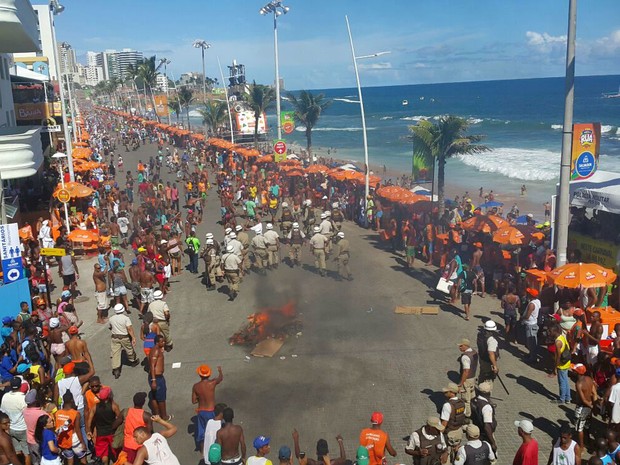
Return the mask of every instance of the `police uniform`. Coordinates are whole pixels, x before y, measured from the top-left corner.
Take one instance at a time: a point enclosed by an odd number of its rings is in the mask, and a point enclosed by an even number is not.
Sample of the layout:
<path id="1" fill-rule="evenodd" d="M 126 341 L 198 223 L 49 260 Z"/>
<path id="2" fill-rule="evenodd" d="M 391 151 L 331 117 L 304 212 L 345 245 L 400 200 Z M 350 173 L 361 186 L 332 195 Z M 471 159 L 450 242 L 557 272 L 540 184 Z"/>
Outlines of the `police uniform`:
<path id="1" fill-rule="evenodd" d="M 459 356 L 460 371 L 461 376 L 464 370 L 469 370 L 468 376 L 464 383 L 460 392 L 459 393 L 460 397 L 465 403 L 465 413 L 468 418 L 471 414 L 471 408 L 470 404 L 475 394 L 475 381 L 478 364 L 478 353 L 470 347 L 464 352 Z"/>
<path id="2" fill-rule="evenodd" d="M 334 208 L 332 211 L 332 215 L 331 217 L 335 227 L 336 231 L 340 231 L 342 227 L 342 224 L 344 220 L 344 215 L 341 209 L 339 208 Z"/>
<path id="3" fill-rule="evenodd" d="M 329 255 L 331 248 L 331 240 L 333 233 L 333 226 L 329 218 L 325 217 L 321 222 L 319 226 L 320 232 L 327 240 L 325 247 L 325 253 Z"/>
<path id="4" fill-rule="evenodd" d="M 239 291 L 240 273 L 240 266 L 242 262 L 241 258 L 237 254 L 232 251 L 225 253 L 222 257 L 222 266 L 224 269 L 224 273 L 229 284 L 230 288 L 230 298 L 234 299 Z M 230 247 L 226 250 L 230 250 Z"/>
<path id="5" fill-rule="evenodd" d="M 291 266 L 296 265 L 300 265 L 301 257 L 302 246 L 306 236 L 298 227 L 294 227 L 289 233 L 287 237 L 290 246 L 289 251 L 289 258 L 291 262 Z"/>
<path id="6" fill-rule="evenodd" d="M 291 230 L 293 220 L 293 216 L 289 208 L 283 206 L 281 217 L 281 227 L 282 233 L 285 237 Z"/>
<path id="7" fill-rule="evenodd" d="M 253 250 L 255 260 L 255 264 L 258 269 L 262 269 L 266 267 L 268 263 L 267 245 L 264 238 L 262 234 L 258 234 L 252 239 L 251 243 Z"/>
<path id="8" fill-rule="evenodd" d="M 278 249 L 278 245 L 279 237 L 278 233 L 272 229 L 268 229 L 264 234 L 264 238 L 267 248 L 268 258 L 268 262 L 269 266 L 277 267 L 279 263 Z"/>
<path id="9" fill-rule="evenodd" d="M 315 266 L 321 275 L 325 276 L 326 263 L 325 262 L 325 248 L 328 242 L 328 239 L 318 231 L 310 238 L 310 243 L 313 253 L 315 257 Z"/>
<path id="10" fill-rule="evenodd" d="M 351 273 L 349 267 L 350 249 L 350 245 L 348 240 L 339 236 L 338 235 L 337 244 L 338 248 L 336 257 L 338 262 L 338 272 L 340 277 L 346 279 L 350 280 L 352 278 Z"/>
<path id="11" fill-rule="evenodd" d="M 249 269 L 250 265 L 249 255 L 249 251 L 250 241 L 248 233 L 242 230 L 237 233 L 237 239 L 243 246 L 242 254 L 243 268 L 245 270 Z"/>

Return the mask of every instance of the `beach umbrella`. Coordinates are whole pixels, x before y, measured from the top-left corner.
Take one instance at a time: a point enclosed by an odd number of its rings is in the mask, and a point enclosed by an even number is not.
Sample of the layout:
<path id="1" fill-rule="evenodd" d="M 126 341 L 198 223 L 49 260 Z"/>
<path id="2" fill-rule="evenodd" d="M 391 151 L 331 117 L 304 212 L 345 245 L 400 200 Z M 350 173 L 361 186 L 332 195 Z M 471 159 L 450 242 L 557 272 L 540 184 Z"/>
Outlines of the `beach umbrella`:
<path id="1" fill-rule="evenodd" d="M 553 281 L 555 285 L 570 288 L 585 287 L 583 288 L 603 287 L 612 283 L 617 279 L 617 275 L 613 271 L 595 263 L 569 263 L 548 272 L 548 277 Z"/>
<path id="2" fill-rule="evenodd" d="M 494 215 L 476 215 L 462 222 L 462 228 L 468 231 L 490 233 L 502 228 L 509 226 L 508 222 L 502 218 Z"/>
<path id="3" fill-rule="evenodd" d="M 284 174 L 289 177 L 299 177 L 304 175 L 305 174 L 301 171 L 297 169 L 293 169 L 293 170 L 288 171 Z"/>
<path id="4" fill-rule="evenodd" d="M 310 165 L 306 170 L 307 173 L 325 173 L 329 171 L 329 169 L 327 166 L 320 164 L 316 164 L 314 165 Z"/>
<path id="5" fill-rule="evenodd" d="M 95 192 L 92 188 L 76 182 L 67 182 L 63 188 L 68 191 L 71 198 L 83 198 L 88 197 Z M 63 187 L 61 183 L 57 185 L 57 186 L 53 196 L 57 198 L 58 197 L 58 193 Z"/>
<path id="6" fill-rule="evenodd" d="M 98 242 L 99 238 L 99 234 L 93 230 L 88 230 L 74 229 L 68 234 L 68 238 L 72 241 L 81 242 Z"/>
<path id="7" fill-rule="evenodd" d="M 427 202 L 428 198 L 426 196 L 414 194 L 411 196 L 402 198 L 395 201 L 395 203 L 398 203 L 402 205 L 415 205 L 421 202 Z"/>
<path id="8" fill-rule="evenodd" d="M 504 205 L 503 203 L 496 201 L 489 201 L 479 205 L 479 208 L 489 208 L 500 207 Z"/>
<path id="9" fill-rule="evenodd" d="M 516 228 L 510 226 L 495 231 L 493 234 L 493 241 L 500 244 L 509 245 L 521 245 L 526 243 L 526 238 L 524 234 Z"/>
<path id="10" fill-rule="evenodd" d="M 260 163 L 264 163 L 273 162 L 273 155 L 264 155 L 257 159 L 257 162 Z"/>

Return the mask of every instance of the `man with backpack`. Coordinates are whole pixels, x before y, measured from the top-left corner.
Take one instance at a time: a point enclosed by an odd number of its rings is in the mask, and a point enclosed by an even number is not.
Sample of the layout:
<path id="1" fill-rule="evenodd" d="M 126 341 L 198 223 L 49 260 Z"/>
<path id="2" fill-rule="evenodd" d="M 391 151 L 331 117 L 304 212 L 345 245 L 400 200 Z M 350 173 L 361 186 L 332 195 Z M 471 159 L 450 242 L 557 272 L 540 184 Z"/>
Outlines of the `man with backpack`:
<path id="1" fill-rule="evenodd" d="M 494 453 L 497 452 L 497 445 L 494 437 L 494 433 L 497 427 L 496 410 L 496 406 L 490 402 L 492 384 L 488 381 L 480 383 L 477 387 L 477 396 L 472 400 L 471 405 L 472 416 L 471 417 L 473 424 L 477 426 L 481 434 L 481 439 L 488 442 L 491 446 Z"/>
<path id="2" fill-rule="evenodd" d="M 448 444 L 453 447 L 457 447 L 461 443 L 463 434 L 463 428 L 468 420 L 465 414 L 465 402 L 458 397 L 459 386 L 452 382 L 442 389 L 447 401 L 443 405 L 440 415 L 441 424 L 446 428 L 444 429 Z"/>
<path id="3" fill-rule="evenodd" d="M 487 381 L 490 383 L 492 389 L 493 382 L 497 375 L 498 371 L 499 348 L 497 339 L 495 335 L 497 331 L 497 326 L 495 322 L 491 320 L 487 320 L 484 325 L 480 330 L 477 339 L 478 352 L 480 364 L 479 383 Z"/>

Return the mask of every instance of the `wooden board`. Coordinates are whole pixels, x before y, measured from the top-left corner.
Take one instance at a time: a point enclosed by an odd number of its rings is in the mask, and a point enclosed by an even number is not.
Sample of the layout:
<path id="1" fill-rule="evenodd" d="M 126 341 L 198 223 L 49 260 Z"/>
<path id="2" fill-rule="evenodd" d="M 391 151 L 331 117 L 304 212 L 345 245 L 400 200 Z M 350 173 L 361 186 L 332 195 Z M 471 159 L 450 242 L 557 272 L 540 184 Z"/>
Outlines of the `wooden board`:
<path id="1" fill-rule="evenodd" d="M 397 314 L 402 314 L 425 315 L 437 315 L 439 312 L 439 307 L 435 306 L 428 307 L 402 306 L 396 306 L 394 312 Z"/>
<path id="2" fill-rule="evenodd" d="M 272 357 L 279 351 L 282 346 L 284 342 L 277 339 L 273 339 L 269 338 L 262 341 L 257 344 L 251 353 L 252 356 L 259 357 Z"/>

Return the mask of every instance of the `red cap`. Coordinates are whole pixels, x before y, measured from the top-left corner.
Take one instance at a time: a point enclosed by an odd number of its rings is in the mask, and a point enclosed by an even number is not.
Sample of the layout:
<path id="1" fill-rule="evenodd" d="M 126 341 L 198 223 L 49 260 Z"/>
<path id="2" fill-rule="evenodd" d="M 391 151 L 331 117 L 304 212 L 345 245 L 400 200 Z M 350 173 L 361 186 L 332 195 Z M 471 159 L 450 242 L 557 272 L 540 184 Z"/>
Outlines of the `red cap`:
<path id="1" fill-rule="evenodd" d="M 379 425 L 383 423 L 383 414 L 380 412 L 373 412 L 371 416 L 371 424 Z"/>
<path id="2" fill-rule="evenodd" d="M 71 335 L 75 335 L 79 333 L 79 331 L 78 327 L 74 326 L 72 326 L 68 329 L 68 333 Z"/>

